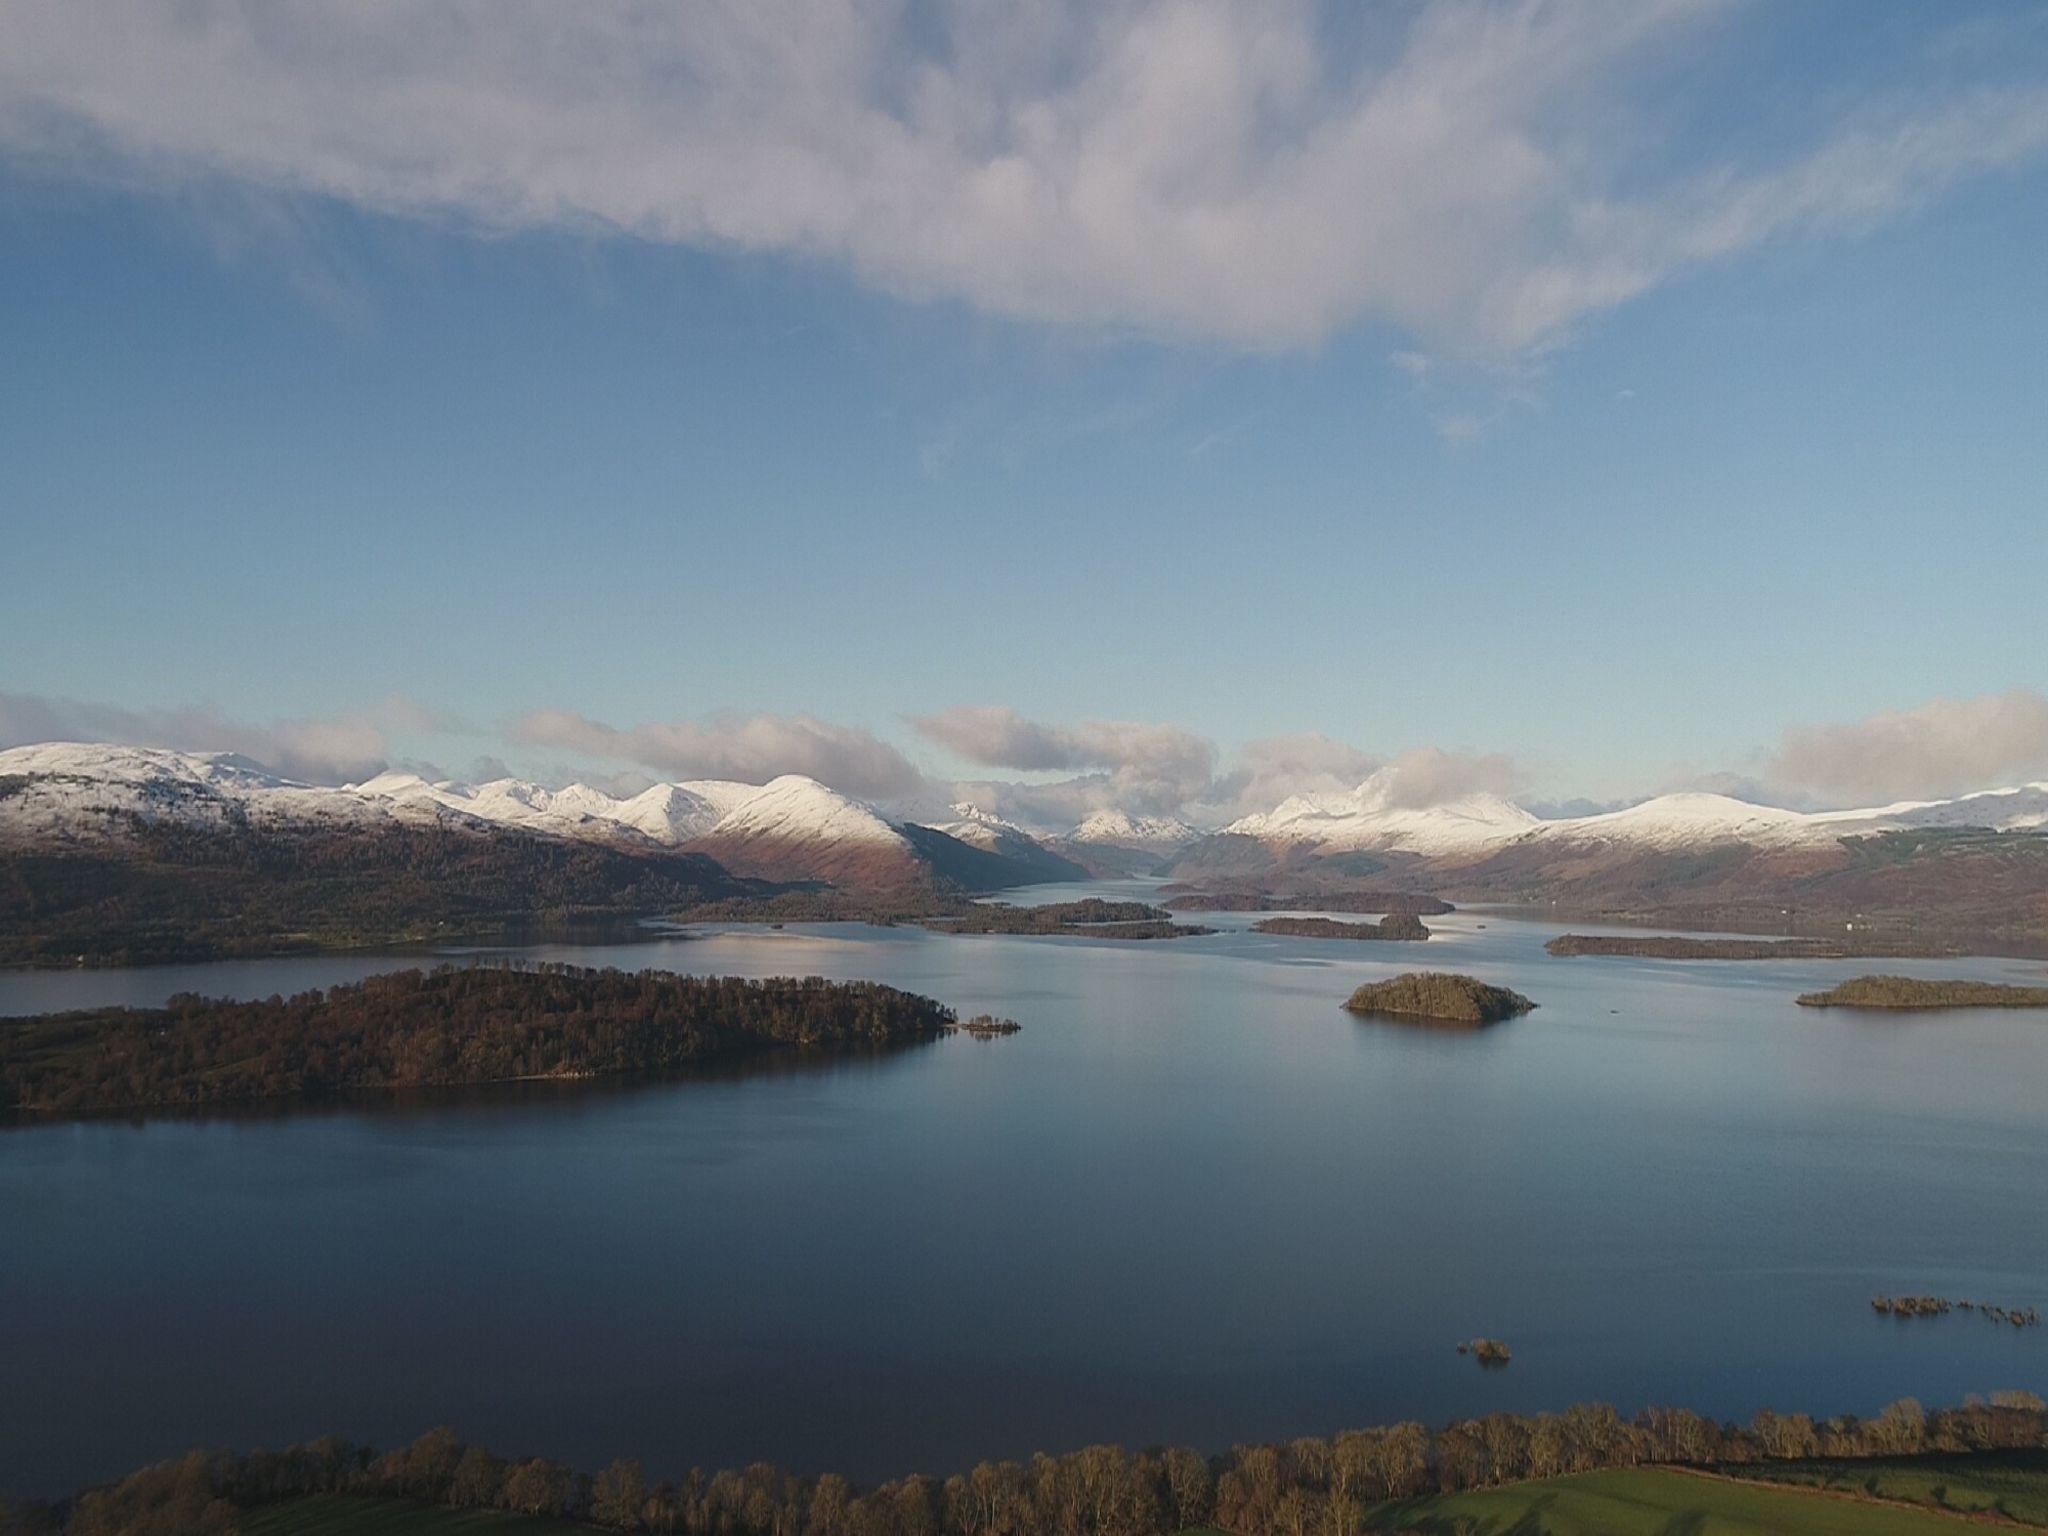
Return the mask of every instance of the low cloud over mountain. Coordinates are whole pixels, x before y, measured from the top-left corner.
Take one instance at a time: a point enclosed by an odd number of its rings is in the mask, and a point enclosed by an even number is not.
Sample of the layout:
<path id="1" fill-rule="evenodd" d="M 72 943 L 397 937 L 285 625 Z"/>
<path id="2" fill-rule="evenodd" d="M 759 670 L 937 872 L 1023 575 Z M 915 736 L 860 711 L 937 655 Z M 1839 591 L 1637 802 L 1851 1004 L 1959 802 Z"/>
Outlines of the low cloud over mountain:
<path id="1" fill-rule="evenodd" d="M 2048 698 L 2037 690 L 2019 689 L 1967 698 L 1937 698 L 1914 708 L 1878 712 L 1857 721 L 1789 730 L 1767 764 L 1764 777 L 1771 786 L 1833 804 L 1913 798 L 1938 798 L 2048 775 Z"/>
<path id="2" fill-rule="evenodd" d="M 197 751 L 228 751 L 248 756 L 287 777 L 311 783 L 335 784 L 372 775 L 388 762 L 392 732 L 447 730 L 457 723 L 405 698 L 392 698 L 370 711 L 326 717 L 298 717 L 262 724 L 233 719 L 215 706 L 133 709 L 115 705 L 18 693 L 0 693 L 0 748 L 54 741 L 106 742 Z"/>
<path id="3" fill-rule="evenodd" d="M 758 784 L 783 774 L 803 774 L 851 794 L 880 799 L 908 797 L 920 787 L 920 773 L 900 751 L 864 728 L 837 726 L 808 715 L 728 714 L 701 721 L 679 720 L 619 728 L 566 710 L 539 710 L 522 715 L 508 727 L 508 739 L 520 745 L 550 747 L 601 759 L 628 762 L 672 776 L 727 778 Z"/>

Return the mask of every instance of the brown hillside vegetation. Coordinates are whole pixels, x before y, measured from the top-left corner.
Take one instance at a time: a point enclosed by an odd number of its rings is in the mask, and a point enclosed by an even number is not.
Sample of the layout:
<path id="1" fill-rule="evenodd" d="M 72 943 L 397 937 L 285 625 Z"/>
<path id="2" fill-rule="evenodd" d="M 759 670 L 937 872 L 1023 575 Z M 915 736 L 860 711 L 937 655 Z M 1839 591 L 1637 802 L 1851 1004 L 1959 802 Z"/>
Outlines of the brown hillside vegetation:
<path id="1" fill-rule="evenodd" d="M 638 852 L 509 832 L 487 836 L 446 828 L 294 832 L 197 830 L 168 824 L 137 824 L 117 851 L 0 853 L 0 964 L 131 964 L 516 934 L 533 925 L 635 916 L 762 892 L 766 887 L 734 878 L 710 859 L 682 852 Z"/>
<path id="2" fill-rule="evenodd" d="M 1828 990 L 1798 996 L 1797 1001 L 1801 1006 L 1907 1010 L 1966 1008 L 2048 1008 L 2048 987 L 2032 987 L 1961 980 L 1924 980 L 1892 975 L 1871 975 L 1848 980 Z"/>
<path id="3" fill-rule="evenodd" d="M 1537 1004 L 1521 994 L 1459 974 L 1439 972 L 1414 972 L 1358 987 L 1343 1006 L 1353 1012 L 1465 1025 L 1482 1025 L 1496 1022 L 1531 1011 Z"/>
<path id="4" fill-rule="evenodd" d="M 2048 953 L 2048 834 L 1962 830 L 1898 832 L 1848 839 L 1827 847 L 1756 849 L 1735 845 L 1675 853 L 1587 844 L 1558 848 L 1514 846 L 1462 866 L 1432 868 L 1428 884 L 1453 898 L 1545 906 L 1580 917 L 1654 922 L 1675 927 L 1845 937 L 1845 924 L 1854 921 L 1861 953 L 1874 953 L 1873 944 L 1922 946 L 1920 953 L 1961 947 L 2014 953 Z"/>

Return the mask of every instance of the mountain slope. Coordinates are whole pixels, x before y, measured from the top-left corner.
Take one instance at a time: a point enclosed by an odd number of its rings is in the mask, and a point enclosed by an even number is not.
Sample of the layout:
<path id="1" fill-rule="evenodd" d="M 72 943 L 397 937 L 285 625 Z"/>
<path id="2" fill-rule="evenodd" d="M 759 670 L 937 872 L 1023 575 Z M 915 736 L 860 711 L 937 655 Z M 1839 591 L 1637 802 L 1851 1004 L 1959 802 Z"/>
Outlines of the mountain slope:
<path id="1" fill-rule="evenodd" d="M 303 785 L 272 774 L 244 758 L 222 753 L 196 754 L 160 749 L 73 743 L 49 743 L 0 751 L 0 846 L 87 846 L 129 840 L 139 828 L 166 826 L 225 832 L 264 826 L 373 827 L 442 821 L 438 805 L 377 805 L 343 790 Z"/>
<path id="2" fill-rule="evenodd" d="M 1337 794 L 1297 795 L 1268 812 L 1246 816 L 1222 829 L 1228 834 L 1253 837 L 1269 843 L 1307 843 L 1330 852 L 1383 851 L 1436 855 L 1467 852 L 1504 843 L 1540 825 L 1537 818 L 1499 795 L 1480 792 L 1425 806 L 1411 806 L 1399 800 L 1393 770 L 1380 770 L 1350 791 Z"/>
<path id="3" fill-rule="evenodd" d="M 885 891 L 937 884 L 978 891 L 1085 876 L 1083 871 L 1051 854 L 1018 829 L 979 818 L 957 824 L 974 842 L 926 826 L 892 823 L 876 809 L 802 775 L 781 777 L 737 805 L 690 846 L 738 874 L 781 881 L 822 882 L 847 889 Z"/>
<path id="4" fill-rule="evenodd" d="M 1091 871 L 1082 863 L 1065 855 L 1018 826 L 966 803 L 953 806 L 957 819 L 923 828 L 908 825 L 903 829 L 914 838 L 918 830 L 930 830 L 980 852 L 1007 861 L 1007 869 L 1020 878 L 1007 879 L 1006 884 L 1082 881 L 1091 878 Z M 999 888 L 992 885 L 977 888 Z"/>

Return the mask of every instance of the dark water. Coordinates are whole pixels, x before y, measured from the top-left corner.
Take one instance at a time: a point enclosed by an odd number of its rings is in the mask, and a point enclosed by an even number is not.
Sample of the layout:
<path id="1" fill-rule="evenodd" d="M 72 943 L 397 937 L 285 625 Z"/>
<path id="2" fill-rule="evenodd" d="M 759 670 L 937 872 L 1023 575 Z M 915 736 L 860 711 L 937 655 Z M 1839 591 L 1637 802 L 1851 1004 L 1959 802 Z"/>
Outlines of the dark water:
<path id="1" fill-rule="evenodd" d="M 1745 1417 L 1759 1406 L 1867 1412 L 1907 1392 L 1931 1402 L 2011 1385 L 2048 1390 L 2048 1330 L 2011 1331 L 1965 1315 L 1899 1324 L 1870 1313 L 1871 1294 L 1913 1290 L 2048 1307 L 2048 1016 L 1990 1011 L 1905 1017 L 1797 1010 L 1791 996 L 1870 964 L 1690 964 L 1545 957 L 1551 927 L 1458 913 L 1425 950 L 1229 934 L 1159 945 L 929 935 L 917 930 L 805 929 L 540 955 L 708 972 L 877 978 L 1023 1021 L 1024 1033 L 800 1070 L 635 1089 L 496 1094 L 319 1115 L 67 1125 L 0 1132 L 0 1491 L 53 1492 L 197 1444 L 276 1445 L 330 1431 L 386 1445 L 446 1421 L 476 1441 L 590 1465 L 631 1453 L 661 1472 L 761 1458 L 870 1477 L 1108 1440 L 1199 1444 L 1602 1397 L 1629 1410 L 1655 1400 Z M 391 962 L 354 957 L 0 978 L 0 1014 L 198 991 L 260 996 L 370 973 Z M 1336 1006 L 1358 981 L 1420 964 L 1468 969 L 1539 999 L 1538 1013 L 1481 1034 L 1442 1034 L 1352 1019 Z M 2041 980 L 2039 962 L 1896 963 L 1916 974 Z M 1514 1364 L 1484 1373 L 1452 1345 L 1479 1333 L 1509 1340 Z"/>

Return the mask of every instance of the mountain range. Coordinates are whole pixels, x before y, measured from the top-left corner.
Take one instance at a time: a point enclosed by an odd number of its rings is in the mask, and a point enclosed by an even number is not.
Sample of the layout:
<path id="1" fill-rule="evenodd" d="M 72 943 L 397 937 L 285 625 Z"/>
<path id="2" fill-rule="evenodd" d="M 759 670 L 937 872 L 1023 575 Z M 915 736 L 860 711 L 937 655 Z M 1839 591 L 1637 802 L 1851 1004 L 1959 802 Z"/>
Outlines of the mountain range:
<path id="1" fill-rule="evenodd" d="M 579 783 L 555 790 L 511 778 L 473 785 L 394 772 L 339 787 L 298 784 L 237 756 L 94 744 L 53 743 L 0 751 L 0 847 L 47 851 L 115 848 L 141 828 L 268 834 L 426 828 L 483 836 L 506 833 L 597 844 L 625 852 L 679 851 L 707 857 L 732 875 L 784 883 L 813 882 L 867 891 L 930 883 L 966 890 L 989 890 L 1037 881 L 1086 878 L 1086 871 L 1010 825 L 986 818 L 953 823 L 960 834 L 890 818 L 874 807 L 801 775 L 785 775 L 760 786 L 712 779 L 659 784 L 625 798 Z"/>
<path id="2" fill-rule="evenodd" d="M 634 854 L 688 853 L 736 879 L 870 891 L 926 888 L 970 892 L 1096 876 L 1161 873 L 1194 887 L 1311 893 L 1366 881 L 1470 899 L 1560 902 L 1615 912 L 1713 907 L 1907 910 L 1919 902 L 2004 907 L 2015 922 L 2048 924 L 2048 782 L 1862 809 L 1800 812 L 1703 792 L 1669 794 L 1614 812 L 1545 821 L 1496 793 L 1472 793 L 1428 804 L 1409 803 L 1393 773 L 1380 771 L 1346 792 L 1297 795 L 1206 834 L 1182 821 L 1102 809 L 1063 833 L 1038 833 L 965 802 L 926 822 L 904 819 L 799 774 L 756 785 L 718 779 L 662 783 L 623 797 L 580 783 L 557 789 L 508 778 L 474 785 L 391 772 L 338 788 L 293 782 L 235 755 L 53 742 L 0 752 L 0 848 L 43 852 L 116 848 L 142 828 L 267 835 L 429 828 L 456 836 L 516 835 Z"/>

